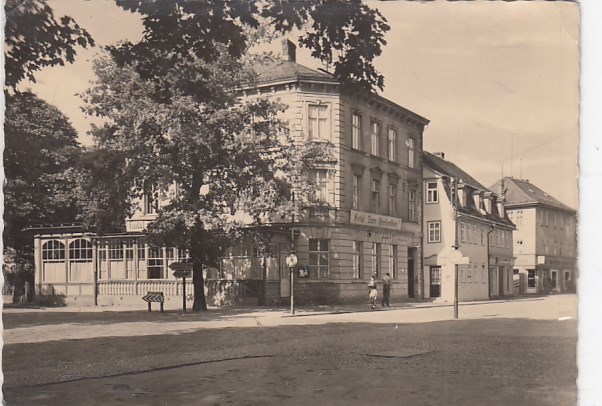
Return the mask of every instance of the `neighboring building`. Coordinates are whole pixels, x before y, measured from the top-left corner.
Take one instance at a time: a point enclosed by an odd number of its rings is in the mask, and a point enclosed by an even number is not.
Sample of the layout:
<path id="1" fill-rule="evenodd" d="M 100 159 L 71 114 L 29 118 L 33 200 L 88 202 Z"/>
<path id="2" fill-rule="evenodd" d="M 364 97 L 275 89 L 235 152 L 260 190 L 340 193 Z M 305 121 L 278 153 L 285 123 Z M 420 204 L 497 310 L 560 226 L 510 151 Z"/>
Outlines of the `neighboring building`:
<path id="1" fill-rule="evenodd" d="M 283 60 L 258 68 L 257 83 L 241 91 L 241 97 L 269 96 L 279 99 L 289 106 L 282 118 L 289 121 L 292 137 L 299 143 L 329 143 L 333 156 L 318 164 L 313 173 L 318 189 L 311 199 L 315 203 L 309 208 L 301 208 L 294 225 L 294 248 L 299 261 L 295 275 L 295 303 L 328 303 L 367 300 L 367 281 L 374 272 L 381 278 L 388 271 L 393 278 L 392 301 L 423 296 L 421 275 L 422 241 L 421 224 L 422 208 L 422 158 L 423 132 L 428 120 L 374 93 L 356 93 L 343 89 L 329 73 L 310 69 L 295 62 L 295 46 L 287 41 L 283 43 Z M 126 233 L 102 237 L 79 233 L 58 234 L 41 231 L 36 237 L 36 293 L 56 295 L 70 299 L 91 298 L 100 303 L 124 302 L 128 298 L 138 299 L 149 290 L 165 290 L 168 296 L 178 296 L 178 281 L 169 273 L 168 265 L 186 254 L 168 247 L 149 247 L 144 241 L 143 230 L 160 209 L 161 197 L 141 200 L 139 210 L 126 222 Z M 289 272 L 284 262 L 291 245 L 290 218 L 270 225 L 271 243 L 268 258 L 261 258 L 252 243 L 242 243 L 230 249 L 230 255 L 222 259 L 220 269 L 208 275 L 209 282 L 228 276 L 245 282 L 245 291 L 259 291 L 265 271 L 270 302 L 286 302 L 289 295 Z"/>
<path id="2" fill-rule="evenodd" d="M 499 197 L 453 163 L 445 160 L 443 153 L 432 154 L 425 151 L 423 161 L 424 197 L 424 278 L 426 297 L 433 300 L 445 302 L 452 302 L 454 298 L 455 282 L 455 265 L 452 260 L 456 244 L 463 257 L 458 266 L 458 300 L 463 301 L 496 298 L 512 295 L 512 274 L 513 264 L 512 237 L 514 226 L 506 215 L 503 203 Z"/>
<path id="3" fill-rule="evenodd" d="M 519 273 L 518 293 L 540 293 L 570 291 L 575 291 L 577 275 L 577 220 L 576 211 L 553 197 L 528 181 L 505 177 L 490 187 L 495 191 L 505 196 L 508 215 L 516 226 L 514 243 L 515 273 Z"/>

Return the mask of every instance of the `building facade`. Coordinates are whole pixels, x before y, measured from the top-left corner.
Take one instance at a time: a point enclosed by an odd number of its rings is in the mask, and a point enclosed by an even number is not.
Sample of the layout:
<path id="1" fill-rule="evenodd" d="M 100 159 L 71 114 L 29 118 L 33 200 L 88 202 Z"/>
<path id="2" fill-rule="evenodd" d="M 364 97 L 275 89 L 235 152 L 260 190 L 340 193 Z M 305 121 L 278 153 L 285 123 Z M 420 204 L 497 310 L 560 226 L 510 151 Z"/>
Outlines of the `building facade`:
<path id="1" fill-rule="evenodd" d="M 514 252 L 516 259 L 514 268 L 517 292 L 521 294 L 537 294 L 553 292 L 575 291 L 577 275 L 577 218 L 575 210 L 565 205 L 527 180 L 521 180 L 510 177 L 503 177 L 490 188 L 495 191 L 504 192 L 508 215 L 516 226 L 514 245 Z"/>
<path id="2" fill-rule="evenodd" d="M 373 273 L 382 278 L 387 271 L 393 279 L 392 301 L 424 296 L 421 272 L 422 244 L 422 156 L 423 134 L 428 120 L 374 93 L 358 93 L 342 88 L 330 73 L 313 70 L 296 63 L 294 45 L 285 40 L 281 60 L 257 68 L 258 77 L 254 85 L 241 89 L 241 98 L 264 96 L 276 98 L 288 106 L 282 118 L 288 121 L 291 134 L 296 143 L 328 144 L 332 156 L 317 163 L 311 174 L 317 190 L 310 196 L 311 206 L 299 207 L 293 223 L 291 218 L 268 225 L 271 238 L 268 252 L 261 252 L 249 242 L 242 242 L 232 247 L 216 270 L 206 270 L 209 283 L 217 284 L 224 278 L 245 281 L 245 292 L 267 290 L 268 303 L 287 302 L 290 295 L 290 276 L 284 260 L 292 246 L 299 260 L 294 276 L 295 303 L 337 303 L 367 300 L 367 281 Z M 144 229 L 161 208 L 161 197 L 139 201 L 139 210 L 126 220 L 126 233 L 102 237 L 81 233 L 40 232 L 36 237 L 36 293 L 72 299 L 85 297 L 88 302 L 117 303 L 139 299 L 147 290 L 166 291 L 176 304 L 181 293 L 177 280 L 169 273 L 169 264 L 185 257 L 185 253 L 169 247 L 152 247 L 144 242 Z"/>
<path id="3" fill-rule="evenodd" d="M 367 283 L 371 275 L 376 274 L 380 280 L 388 271 L 393 279 L 392 300 L 404 300 L 422 296 L 419 270 L 421 266 L 421 189 L 417 186 L 422 175 L 421 154 L 424 129 L 428 120 L 374 93 L 358 93 L 342 88 L 329 73 L 309 69 L 296 63 L 294 45 L 284 40 L 282 60 L 258 68 L 257 82 L 243 92 L 243 98 L 257 95 L 274 97 L 289 106 L 282 118 L 289 122 L 292 138 L 298 143 L 331 145 L 333 158 L 318 163 L 312 175 L 318 191 L 308 199 L 313 202 L 311 207 L 301 208 L 294 224 L 293 248 L 298 258 L 297 268 L 303 271 L 294 273 L 295 301 L 299 303 L 335 303 L 361 301 L 367 298 Z M 289 295 L 289 277 L 283 258 L 288 254 L 291 244 L 290 224 L 279 224 L 285 232 L 272 238 L 273 264 L 280 267 L 269 274 L 280 278 L 279 296 L 285 300 Z M 248 245 L 243 248 L 233 247 L 234 256 L 248 261 L 246 254 L 254 251 Z"/>
<path id="4" fill-rule="evenodd" d="M 504 205 L 497 195 L 485 187 L 453 163 L 445 160 L 443 153 L 433 154 L 424 151 L 423 165 L 424 199 L 424 289 L 429 299 L 444 302 L 453 302 L 455 294 L 456 274 L 457 269 L 458 300 L 462 301 L 491 299 L 512 295 L 513 243 L 512 244 L 514 226 L 506 215 Z"/>

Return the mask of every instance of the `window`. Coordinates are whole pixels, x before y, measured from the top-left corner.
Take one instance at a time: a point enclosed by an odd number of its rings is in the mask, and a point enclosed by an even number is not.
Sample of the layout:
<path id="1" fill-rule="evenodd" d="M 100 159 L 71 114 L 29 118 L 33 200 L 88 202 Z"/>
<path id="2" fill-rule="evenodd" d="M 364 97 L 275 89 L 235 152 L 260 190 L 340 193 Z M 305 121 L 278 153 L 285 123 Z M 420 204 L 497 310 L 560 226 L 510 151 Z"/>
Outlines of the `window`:
<path id="1" fill-rule="evenodd" d="M 148 252 L 147 269 L 148 275 L 148 279 L 163 279 L 163 267 L 164 263 L 163 252 L 162 248 L 154 247 L 149 247 Z"/>
<path id="2" fill-rule="evenodd" d="M 559 215 L 559 228 L 562 230 L 564 230 L 564 217 L 563 215 Z"/>
<path id="3" fill-rule="evenodd" d="M 308 109 L 309 131 L 308 136 L 310 140 L 330 140 L 329 122 L 328 111 L 328 106 L 324 105 L 309 105 Z"/>
<path id="4" fill-rule="evenodd" d="M 396 245 L 392 245 L 392 251 L 393 256 L 392 261 L 392 272 L 391 274 L 393 279 L 397 279 L 398 277 L 398 246 Z"/>
<path id="5" fill-rule="evenodd" d="M 334 185 L 333 180 L 326 169 L 318 169 L 312 171 L 312 181 L 315 182 L 316 189 L 311 193 L 310 198 L 312 202 L 334 204 Z"/>
<path id="6" fill-rule="evenodd" d="M 481 232 L 480 237 L 481 241 L 481 245 L 485 245 L 485 228 L 483 227 L 481 227 Z"/>
<path id="7" fill-rule="evenodd" d="M 387 272 L 393 277 L 394 273 L 393 258 L 393 246 L 389 244 L 383 244 L 384 246 L 384 252 L 382 256 L 383 260 L 386 260 L 386 267 L 384 271 Z"/>
<path id="8" fill-rule="evenodd" d="M 371 155 L 375 156 L 379 156 L 379 149 L 380 139 L 381 125 L 379 122 L 373 121 L 371 125 Z"/>
<path id="9" fill-rule="evenodd" d="M 329 269 L 329 240 L 325 239 L 309 239 L 309 260 L 310 276 L 317 278 L 327 278 L 330 276 Z"/>
<path id="10" fill-rule="evenodd" d="M 109 256 L 109 260 L 114 261 L 116 261 L 123 260 L 124 256 L 123 247 L 123 243 L 120 239 L 116 241 L 109 241 L 108 246 Z"/>
<path id="11" fill-rule="evenodd" d="M 90 241 L 83 239 L 76 239 L 69 244 L 69 258 L 70 260 L 86 262 L 91 262 L 93 254 L 92 249 L 92 244 Z"/>
<path id="12" fill-rule="evenodd" d="M 427 182 L 426 186 L 427 198 L 427 203 L 438 203 L 438 199 L 437 182 Z"/>
<path id="13" fill-rule="evenodd" d="M 413 168 L 415 167 L 415 142 L 414 138 L 409 138 L 407 143 L 408 147 L 408 167 Z"/>
<path id="14" fill-rule="evenodd" d="M 547 211 L 544 212 L 545 220 L 545 226 L 548 227 L 549 225 L 549 212 Z"/>
<path id="15" fill-rule="evenodd" d="M 501 245 L 499 246 L 504 247 L 506 246 L 505 238 L 505 234 L 506 234 L 505 230 L 501 230 Z"/>
<path id="16" fill-rule="evenodd" d="M 516 212 L 516 225 L 522 225 L 523 221 L 523 211 L 521 210 Z"/>
<path id="17" fill-rule="evenodd" d="M 125 259 L 128 260 L 133 260 L 134 258 L 134 245 L 133 241 L 129 240 L 131 241 L 125 241 L 124 243 L 125 255 Z"/>
<path id="18" fill-rule="evenodd" d="M 188 258 L 188 254 L 187 249 L 179 248 L 177 250 L 177 258 L 178 262 L 183 262 L 187 260 Z M 276 251 L 272 252 L 270 253 L 272 254 Z"/>
<path id="19" fill-rule="evenodd" d="M 439 221 L 434 221 L 432 222 L 428 222 L 428 242 L 431 243 L 437 243 L 441 241 L 441 236 L 440 232 L 441 226 L 441 222 Z"/>
<path id="20" fill-rule="evenodd" d="M 397 133 L 395 129 L 389 127 L 388 132 L 388 160 L 396 162 L 397 158 Z"/>
<path id="21" fill-rule="evenodd" d="M 473 226 L 473 242 L 474 244 L 478 244 L 479 228 L 476 224 L 474 225 Z"/>
<path id="22" fill-rule="evenodd" d="M 487 276 L 486 271 L 485 264 L 481 264 L 481 270 L 482 276 L 481 280 L 483 284 L 487 283 L 488 279 L 488 274 Z"/>
<path id="23" fill-rule="evenodd" d="M 357 150 L 361 149 L 362 131 L 362 116 L 356 113 L 352 113 L 352 148 Z"/>
<path id="24" fill-rule="evenodd" d="M 371 185 L 372 197 L 372 210 L 374 213 L 378 213 L 380 205 L 380 181 L 376 179 L 372 179 Z"/>
<path id="25" fill-rule="evenodd" d="M 145 258 L 145 246 L 143 243 L 139 243 L 138 246 L 138 260 L 144 260 Z"/>
<path id="26" fill-rule="evenodd" d="M 363 257 L 362 255 L 363 247 L 363 243 L 360 241 L 353 241 L 353 278 L 357 279 L 361 279 L 363 277 L 362 272 L 362 261 Z"/>
<path id="27" fill-rule="evenodd" d="M 467 277 L 467 283 L 472 283 L 472 264 L 468 264 Z"/>
<path id="28" fill-rule="evenodd" d="M 361 177 L 357 175 L 353 175 L 352 198 L 352 208 L 358 210 L 359 210 L 360 193 Z"/>
<path id="29" fill-rule="evenodd" d="M 397 185 L 393 184 L 389 184 L 389 215 L 393 217 L 397 216 Z"/>
<path id="30" fill-rule="evenodd" d="M 45 261 L 65 260 L 65 244 L 57 240 L 51 240 L 43 244 L 42 249 L 42 259 Z"/>
<path id="31" fill-rule="evenodd" d="M 408 195 L 409 205 L 409 211 L 408 215 L 409 221 L 414 222 L 416 221 L 416 191 L 412 190 L 413 191 L 409 191 L 409 197 Z"/>
<path id="32" fill-rule="evenodd" d="M 460 225 L 460 241 L 462 242 L 466 242 L 465 224 L 466 223 L 461 222 Z"/>
<path id="33" fill-rule="evenodd" d="M 380 274 L 380 266 L 381 248 L 381 244 L 379 243 L 372 243 L 371 256 L 372 270 L 373 272 L 376 276 L 378 278 Z"/>
<path id="34" fill-rule="evenodd" d="M 144 214 L 155 214 L 157 213 L 159 208 L 158 205 L 159 204 L 158 193 L 154 192 L 150 193 L 146 193 L 144 196 Z"/>
<path id="35" fill-rule="evenodd" d="M 470 224 L 466 224 L 466 229 L 467 241 L 468 243 L 472 243 L 472 234 L 471 236 L 472 230 L 472 225 Z"/>

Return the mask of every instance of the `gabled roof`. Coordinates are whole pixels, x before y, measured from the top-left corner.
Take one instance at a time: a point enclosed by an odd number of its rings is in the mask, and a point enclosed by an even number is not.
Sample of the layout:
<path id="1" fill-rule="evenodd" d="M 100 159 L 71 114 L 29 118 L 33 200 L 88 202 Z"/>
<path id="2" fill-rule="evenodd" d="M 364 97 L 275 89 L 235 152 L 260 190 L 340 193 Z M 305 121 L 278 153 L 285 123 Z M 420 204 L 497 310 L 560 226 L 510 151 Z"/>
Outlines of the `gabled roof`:
<path id="1" fill-rule="evenodd" d="M 448 176 L 452 178 L 461 179 L 463 183 L 475 189 L 481 190 L 485 192 L 491 191 L 463 170 L 453 163 L 445 160 L 424 150 L 423 159 L 424 164 L 439 174 Z"/>
<path id="2" fill-rule="evenodd" d="M 304 80 L 312 80 L 316 81 L 337 83 L 336 79 L 332 75 L 325 72 L 314 70 L 295 62 L 282 60 L 272 62 L 254 65 L 257 76 L 256 84 L 262 84 L 276 82 Z"/>
<path id="3" fill-rule="evenodd" d="M 497 193 L 505 195 L 506 205 L 508 207 L 518 206 L 543 205 L 575 213 L 577 211 L 562 203 L 541 189 L 526 180 L 521 180 L 510 177 L 505 177 L 499 180 L 490 188 Z M 502 189 L 502 180 L 504 185 L 505 193 Z"/>

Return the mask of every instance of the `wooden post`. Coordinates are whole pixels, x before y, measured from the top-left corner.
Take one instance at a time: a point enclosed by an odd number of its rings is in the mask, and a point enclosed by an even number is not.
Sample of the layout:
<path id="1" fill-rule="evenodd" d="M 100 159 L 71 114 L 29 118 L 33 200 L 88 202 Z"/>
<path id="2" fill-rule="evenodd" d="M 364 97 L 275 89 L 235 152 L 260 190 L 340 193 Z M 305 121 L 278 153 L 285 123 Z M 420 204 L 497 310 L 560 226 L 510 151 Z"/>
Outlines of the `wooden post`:
<path id="1" fill-rule="evenodd" d="M 182 280 L 182 292 L 183 298 L 182 302 L 183 306 L 183 313 L 186 313 L 186 277 L 183 277 Z"/>

